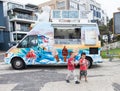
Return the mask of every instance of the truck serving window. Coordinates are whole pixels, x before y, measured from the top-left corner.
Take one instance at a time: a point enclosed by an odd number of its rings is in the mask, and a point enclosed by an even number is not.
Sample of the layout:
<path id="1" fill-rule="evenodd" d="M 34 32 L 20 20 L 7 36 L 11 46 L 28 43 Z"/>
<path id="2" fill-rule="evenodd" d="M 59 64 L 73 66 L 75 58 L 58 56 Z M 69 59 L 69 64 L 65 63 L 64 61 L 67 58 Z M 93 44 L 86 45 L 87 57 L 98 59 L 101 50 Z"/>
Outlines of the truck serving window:
<path id="1" fill-rule="evenodd" d="M 29 48 L 34 47 L 38 45 L 38 39 L 36 35 L 32 35 L 28 36 L 24 39 L 18 44 L 18 48 Z"/>
<path id="2" fill-rule="evenodd" d="M 66 28 L 54 28 L 54 34 L 55 44 L 80 44 L 81 42 L 81 28 L 70 28 L 72 29 Z"/>

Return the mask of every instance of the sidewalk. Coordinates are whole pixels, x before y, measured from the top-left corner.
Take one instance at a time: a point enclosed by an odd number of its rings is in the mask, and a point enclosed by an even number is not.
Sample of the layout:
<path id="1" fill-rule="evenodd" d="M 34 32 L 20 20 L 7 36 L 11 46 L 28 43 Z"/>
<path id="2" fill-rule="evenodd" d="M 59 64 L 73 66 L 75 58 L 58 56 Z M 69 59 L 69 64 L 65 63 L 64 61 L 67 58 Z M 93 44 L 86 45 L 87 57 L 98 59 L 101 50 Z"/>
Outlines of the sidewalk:
<path id="1" fill-rule="evenodd" d="M 41 88 L 40 91 L 114 91 L 114 89 L 111 84 L 112 84 L 111 80 L 110 80 L 107 78 L 100 78 L 100 80 L 95 78 L 94 79 L 90 79 L 89 77 L 89 81 L 90 82 L 86 83 L 83 81 L 82 80 L 80 84 L 74 84 L 74 81 L 72 81 L 71 83 L 67 83 L 64 81 L 60 81 L 62 82 L 58 81 L 60 82 L 50 82 L 45 84 L 44 87 Z"/>
<path id="2" fill-rule="evenodd" d="M 0 62 L 3 62 L 5 51 L 0 51 Z"/>
<path id="3" fill-rule="evenodd" d="M 119 76 L 120 78 L 120 68 L 119 70 L 120 59 L 114 60 L 112 61 L 114 62 L 109 62 L 108 59 L 105 59 L 104 62 L 99 65 L 98 65 L 95 67 L 88 70 L 88 82 L 86 83 L 83 78 L 81 82 L 80 80 L 80 84 L 75 84 L 73 80 L 70 83 L 66 83 L 65 79 L 64 81 L 50 82 L 46 83 L 40 90 L 41 91 L 120 91 L 120 87 L 119 85 L 120 81 Z M 66 70 L 58 70 L 59 73 L 63 73 L 65 74 L 67 73 Z M 76 70 L 77 74 L 79 73 L 79 70 Z"/>
<path id="4" fill-rule="evenodd" d="M 113 58 L 112 62 L 113 61 L 120 60 L 120 58 Z M 103 63 L 105 61 L 109 61 L 110 59 L 108 57 L 107 59 L 103 59 Z"/>

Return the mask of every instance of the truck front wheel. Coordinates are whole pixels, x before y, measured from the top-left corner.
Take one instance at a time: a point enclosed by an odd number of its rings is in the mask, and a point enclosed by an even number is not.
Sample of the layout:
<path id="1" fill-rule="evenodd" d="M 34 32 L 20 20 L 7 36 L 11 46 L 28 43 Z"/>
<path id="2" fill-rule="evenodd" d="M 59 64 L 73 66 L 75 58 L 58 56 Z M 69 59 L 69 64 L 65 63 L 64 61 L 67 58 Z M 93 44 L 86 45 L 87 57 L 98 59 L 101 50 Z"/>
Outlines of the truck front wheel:
<path id="1" fill-rule="evenodd" d="M 12 68 L 17 70 L 24 69 L 25 68 L 25 64 L 23 60 L 19 58 L 13 58 L 11 62 Z"/>

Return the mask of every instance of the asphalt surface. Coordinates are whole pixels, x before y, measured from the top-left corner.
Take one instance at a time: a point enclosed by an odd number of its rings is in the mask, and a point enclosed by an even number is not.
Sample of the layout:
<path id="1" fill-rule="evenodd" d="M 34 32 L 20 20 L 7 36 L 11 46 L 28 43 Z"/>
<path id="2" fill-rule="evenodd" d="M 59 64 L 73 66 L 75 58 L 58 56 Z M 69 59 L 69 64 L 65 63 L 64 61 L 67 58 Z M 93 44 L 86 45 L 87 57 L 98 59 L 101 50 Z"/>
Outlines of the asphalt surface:
<path id="1" fill-rule="evenodd" d="M 0 62 L 2 62 L 4 58 L 4 54 L 2 54 L 4 53 L 0 54 Z"/>
<path id="2" fill-rule="evenodd" d="M 85 82 L 83 78 L 79 85 L 75 84 L 73 79 L 71 77 L 70 83 L 66 83 L 65 80 L 65 78 L 67 74 L 66 66 L 58 66 L 60 67 L 54 66 L 53 67 L 47 66 L 28 66 L 28 68 L 23 70 L 15 70 L 11 68 L 11 65 L 7 65 L 3 62 L 0 62 L 0 91 L 120 91 L 120 60 L 114 60 L 111 62 L 110 62 L 107 60 L 106 59 L 103 63 L 96 65 L 95 65 L 90 69 L 88 71 L 88 83 Z M 76 73 L 79 78 L 79 68 L 76 68 Z"/>
<path id="3" fill-rule="evenodd" d="M 59 74 L 53 70 L 49 71 L 50 70 L 39 70 L 41 71 L 28 72 L 18 73 L 14 73 L 10 74 L 0 75 L 0 77 L 3 79 L 0 79 L 0 84 L 10 84 L 8 83 L 13 84 L 18 83 L 16 87 L 11 90 L 14 91 L 40 91 L 40 88 L 44 86 L 45 83 L 51 82 L 62 81 L 64 79 L 65 75 L 66 74 Z"/>
<path id="4" fill-rule="evenodd" d="M 75 85 L 74 82 L 75 81 L 70 81 L 72 82 L 68 84 L 66 83 L 65 82 L 65 81 L 52 82 L 46 83 L 42 89 L 39 91 L 120 91 L 120 59 L 116 60 L 115 59 L 111 62 L 110 62 L 107 60 L 104 61 L 104 63 L 92 66 L 94 67 L 88 70 L 88 82 L 86 83 L 83 78 L 82 81 L 81 80 L 79 85 Z M 66 71 L 64 70 L 60 70 L 62 71 L 56 71 L 59 73 L 66 73 Z M 76 69 L 77 75 L 79 75 L 79 71 L 80 70 Z M 56 87 L 57 86 L 59 87 Z"/>
<path id="5" fill-rule="evenodd" d="M 0 68 L 0 85 L 4 84 L 5 85 L 8 87 L 10 87 L 6 85 L 12 84 L 16 84 L 15 87 L 10 90 L 4 90 L 6 89 L 2 90 L 0 88 L 0 91 L 40 91 L 40 90 L 44 85 L 45 84 L 49 82 L 51 82 L 64 81 L 65 79 L 66 74 L 58 73 L 57 74 L 56 68 L 57 70 L 60 69 L 58 70 L 65 69 L 66 69 L 66 66 L 59 66 L 61 67 L 53 66 L 28 66 L 27 69 L 21 70 L 15 70 L 11 68 L 11 65 L 7 65 L 3 63 L 5 62 L 1 62 L 0 65 L 1 65 Z"/>

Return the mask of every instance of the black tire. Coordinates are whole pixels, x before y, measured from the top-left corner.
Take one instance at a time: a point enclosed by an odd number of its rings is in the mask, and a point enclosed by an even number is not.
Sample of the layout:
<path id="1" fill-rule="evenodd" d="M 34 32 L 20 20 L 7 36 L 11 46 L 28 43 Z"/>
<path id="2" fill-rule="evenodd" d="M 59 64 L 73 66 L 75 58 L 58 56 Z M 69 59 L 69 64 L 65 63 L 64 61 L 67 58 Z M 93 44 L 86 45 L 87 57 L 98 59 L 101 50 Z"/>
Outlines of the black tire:
<path id="1" fill-rule="evenodd" d="M 93 61 L 91 57 L 86 57 L 86 58 L 88 61 L 88 68 L 91 68 L 92 67 L 92 63 Z"/>
<path id="2" fill-rule="evenodd" d="M 12 68 L 18 70 L 24 69 L 25 68 L 25 64 L 23 60 L 20 58 L 13 58 L 11 62 Z"/>

